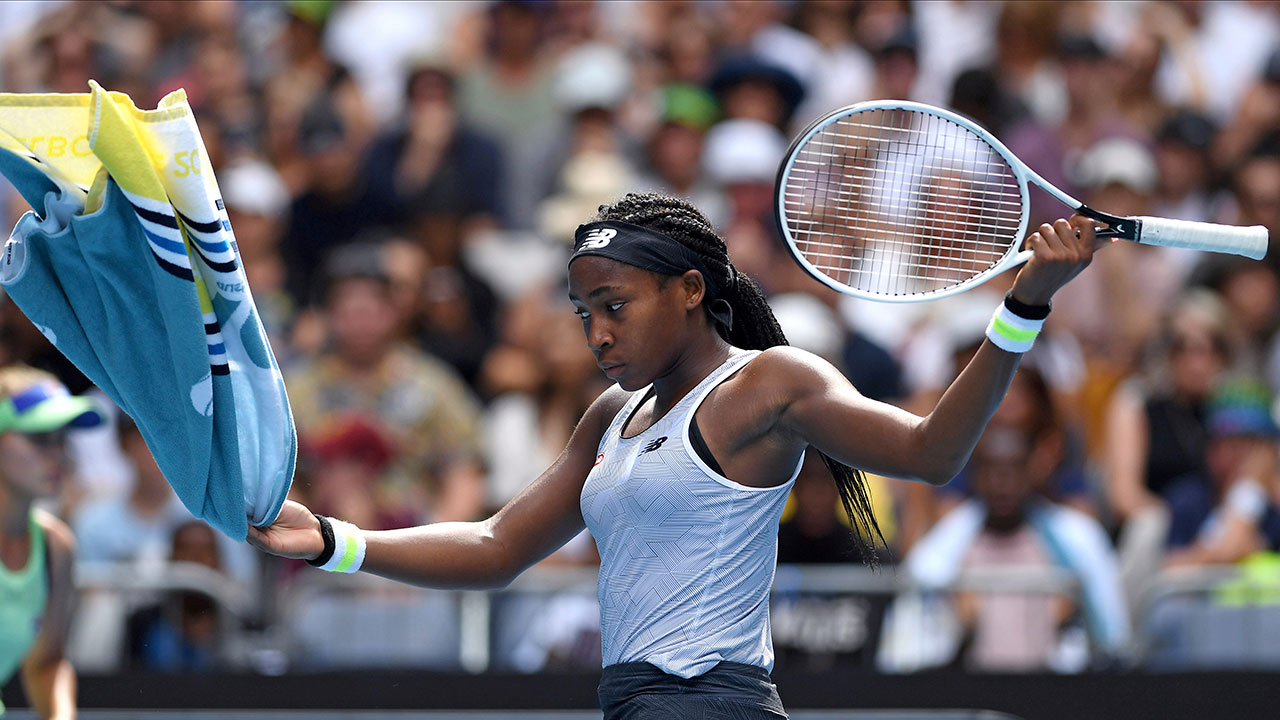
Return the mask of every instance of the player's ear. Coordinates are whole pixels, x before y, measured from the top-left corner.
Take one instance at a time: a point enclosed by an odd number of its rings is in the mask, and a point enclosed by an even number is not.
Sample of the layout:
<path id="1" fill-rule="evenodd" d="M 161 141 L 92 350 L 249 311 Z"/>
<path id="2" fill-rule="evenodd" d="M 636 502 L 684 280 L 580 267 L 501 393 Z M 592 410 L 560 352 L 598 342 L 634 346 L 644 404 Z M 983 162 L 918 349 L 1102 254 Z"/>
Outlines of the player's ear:
<path id="1" fill-rule="evenodd" d="M 688 270 L 681 276 L 680 281 L 682 289 L 684 293 L 686 308 L 691 309 L 702 303 L 706 293 L 706 285 L 705 280 L 700 272 L 696 270 Z"/>

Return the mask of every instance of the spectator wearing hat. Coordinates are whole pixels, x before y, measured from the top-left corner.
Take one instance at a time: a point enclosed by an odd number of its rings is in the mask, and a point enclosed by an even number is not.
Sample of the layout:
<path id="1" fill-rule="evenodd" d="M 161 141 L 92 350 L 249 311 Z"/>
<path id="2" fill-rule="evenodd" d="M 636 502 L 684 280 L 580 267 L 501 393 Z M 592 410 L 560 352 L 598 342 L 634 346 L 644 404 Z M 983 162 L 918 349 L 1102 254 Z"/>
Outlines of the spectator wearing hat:
<path id="1" fill-rule="evenodd" d="M 303 119 L 299 132 L 299 148 L 305 162 L 310 183 L 308 189 L 294 200 L 291 207 L 287 233 L 281 246 L 288 270 L 287 286 L 291 295 L 300 306 L 311 306 L 319 300 L 317 290 L 323 286 L 323 264 L 325 255 L 337 246 L 351 241 L 367 228 L 378 225 L 388 216 L 393 216 L 393 208 L 378 205 L 378 197 L 370 192 L 370 182 L 361 165 L 361 147 L 333 106 L 324 101 L 309 110 Z"/>
<path id="2" fill-rule="evenodd" d="M 419 520 L 468 520 L 482 509 L 485 494 L 481 454 L 478 401 L 450 365 L 402 341 L 398 331 L 404 326 L 397 314 L 381 245 L 363 243 L 344 246 L 329 257 L 323 313 L 330 343 L 319 353 L 285 374 L 299 437 L 318 437 L 329 432 L 343 418 L 358 414 L 373 419 L 394 443 L 396 454 L 378 478 L 380 509 L 403 508 Z"/>
<path id="3" fill-rule="evenodd" d="M 754 55 L 737 55 L 724 60 L 717 68 L 709 83 L 709 88 L 720 104 L 725 118 L 757 121 L 765 123 L 783 131 L 788 130 L 792 116 L 804 97 L 805 91 L 801 81 L 788 69 Z"/>
<path id="4" fill-rule="evenodd" d="M 1069 158 L 1082 155 L 1098 143 L 1108 138 L 1121 137 L 1145 140 L 1150 136 L 1143 128 L 1134 127 L 1120 112 L 1121 69 L 1107 46 L 1100 43 L 1091 33 L 1068 32 L 1057 39 L 1057 59 L 1061 69 L 1067 105 L 1064 121 L 1055 128 L 1062 140 L 1065 155 Z"/>
<path id="5" fill-rule="evenodd" d="M 145 606 L 131 613 L 127 621 L 128 653 L 131 666 L 155 672 L 209 672 L 221 669 L 226 662 L 223 618 L 216 600 L 207 593 L 190 590 L 171 590 L 164 593 L 157 604 Z M 169 562 L 203 567 L 211 572 L 213 581 L 228 581 L 217 533 L 203 521 L 192 518 L 175 527 L 167 543 L 166 556 Z"/>
<path id="6" fill-rule="evenodd" d="M 284 180 L 268 163 L 254 158 L 243 158 L 232 163 L 217 174 L 226 210 L 234 231 L 243 268 L 265 329 L 281 365 L 291 362 L 294 322 L 300 309 L 286 287 L 288 272 L 281 248 L 287 229 L 291 201 Z"/>
<path id="7" fill-rule="evenodd" d="M 1277 443 L 1280 432 L 1273 417 L 1272 396 L 1264 384 L 1252 378 L 1233 378 L 1221 384 L 1214 392 L 1206 422 L 1209 435 L 1207 454 L 1208 483 L 1198 479 L 1176 482 L 1171 491 L 1170 551 L 1166 559 L 1166 566 L 1234 563 L 1258 550 L 1280 548 L 1280 511 L 1276 508 L 1280 494 L 1280 472 L 1277 467 Z"/>
<path id="8" fill-rule="evenodd" d="M 639 186 L 657 188 L 667 193 L 686 198 L 702 209 L 715 226 L 722 226 L 727 219 L 724 195 L 704 170 L 703 156 L 707 130 L 719 119 L 720 109 L 709 92 L 697 86 L 683 83 L 672 83 L 661 87 L 661 112 L 659 124 L 646 142 L 646 167 L 639 180 Z"/>
<path id="9" fill-rule="evenodd" d="M 876 49 L 874 56 L 875 66 L 875 78 L 872 96 L 879 99 L 898 100 L 911 100 L 915 98 L 915 86 L 920 72 L 918 48 L 919 42 L 914 28 L 908 23 L 904 23 Z"/>
<path id="10" fill-rule="evenodd" d="M 33 708 L 43 717 L 75 717 L 75 670 L 65 655 L 76 595 L 73 580 L 75 541 L 64 521 L 34 506 L 38 500 L 55 497 L 66 477 L 65 429 L 101 424 L 104 411 L 90 398 L 73 396 L 51 375 L 28 367 L 10 366 L 0 369 L 0 588 L 0 684 L 4 684 L 21 669 L 23 687 Z"/>
<path id="11" fill-rule="evenodd" d="M 389 489 L 381 486 L 380 479 L 399 452 L 389 433 L 377 419 L 358 413 L 336 413 L 307 436 L 300 439 L 301 472 L 298 494 L 320 514 L 357 517 L 374 529 L 388 529 L 415 520 L 410 508 L 397 504 L 396 497 L 385 497 Z"/>
<path id="12" fill-rule="evenodd" d="M 1152 215 L 1201 222 L 1212 222 L 1216 217 L 1215 197 L 1213 191 L 1215 172 L 1210 154 L 1218 132 L 1214 124 L 1205 114 L 1189 109 L 1180 109 L 1168 114 L 1155 132 L 1155 156 L 1158 178 Z M 1195 256 L 1189 254 L 1181 254 L 1188 261 Z"/>
<path id="13" fill-rule="evenodd" d="M 779 165 L 787 149 L 787 139 L 775 126 L 759 119 L 729 118 L 718 123 L 708 131 L 703 148 L 703 165 L 708 178 L 723 190 L 726 202 L 725 236 L 736 265 L 759 280 L 765 288 L 776 287 L 779 273 L 789 273 L 796 269 L 793 263 L 781 262 L 779 243 L 775 235 L 773 216 L 773 187 Z"/>
<path id="14" fill-rule="evenodd" d="M 643 150 L 623 124 L 632 88 L 633 73 L 629 59 L 619 47 L 595 41 L 570 50 L 556 64 L 552 91 L 561 114 L 557 120 L 537 134 L 536 151 L 531 155 L 516 203 L 519 207 L 536 207 L 542 233 L 562 241 L 570 236 L 581 215 L 581 209 L 565 207 L 565 199 L 593 196 L 600 198 L 591 207 L 607 202 L 629 187 L 639 165 Z M 607 175 L 588 183 L 598 189 L 593 192 L 582 185 L 582 173 Z M 542 204 L 554 197 L 552 209 Z"/>
<path id="15" fill-rule="evenodd" d="M 264 113 L 262 144 L 265 155 L 283 175 L 294 197 L 304 192 L 314 176 L 304 148 L 304 120 L 319 107 L 327 108 L 337 120 L 346 139 L 360 153 L 374 133 L 376 122 L 356 81 L 346 66 L 330 57 L 325 48 L 325 35 L 330 13 L 338 4 L 327 2 L 290 2 L 278 4 L 287 12 L 272 50 L 280 55 L 277 65 L 263 83 L 260 105 Z"/>
<path id="16" fill-rule="evenodd" d="M 1086 281 L 1067 290 L 1072 304 L 1063 303 L 1057 319 L 1075 334 L 1096 376 L 1090 380 L 1109 383 L 1133 370 L 1145 341 L 1155 333 L 1161 313 L 1173 303 L 1185 275 L 1186 261 L 1178 257 L 1178 250 L 1134 243 L 1116 243 L 1100 256 L 1096 270 Z M 1107 211 L 1122 215 L 1150 215 L 1158 176 L 1154 155 L 1146 144 L 1123 135 L 1107 137 L 1089 146 L 1075 164 L 1075 184 L 1081 188 L 1080 200 L 1093 207 L 1105 207 Z"/>

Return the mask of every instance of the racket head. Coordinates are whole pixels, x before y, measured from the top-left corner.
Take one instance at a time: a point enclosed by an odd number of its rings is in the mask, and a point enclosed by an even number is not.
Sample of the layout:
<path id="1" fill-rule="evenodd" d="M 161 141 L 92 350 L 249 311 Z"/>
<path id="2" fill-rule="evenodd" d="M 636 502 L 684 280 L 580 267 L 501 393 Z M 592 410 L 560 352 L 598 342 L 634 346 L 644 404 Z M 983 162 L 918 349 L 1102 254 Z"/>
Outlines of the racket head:
<path id="1" fill-rule="evenodd" d="M 794 139 L 780 166 L 775 189 L 775 220 L 790 255 L 808 274 L 829 287 L 846 294 L 886 302 L 918 302 L 962 292 L 1027 259 L 1030 253 L 1019 252 L 1030 214 L 1026 167 L 988 131 L 956 113 L 916 102 L 874 101 L 844 107 L 819 118 Z"/>

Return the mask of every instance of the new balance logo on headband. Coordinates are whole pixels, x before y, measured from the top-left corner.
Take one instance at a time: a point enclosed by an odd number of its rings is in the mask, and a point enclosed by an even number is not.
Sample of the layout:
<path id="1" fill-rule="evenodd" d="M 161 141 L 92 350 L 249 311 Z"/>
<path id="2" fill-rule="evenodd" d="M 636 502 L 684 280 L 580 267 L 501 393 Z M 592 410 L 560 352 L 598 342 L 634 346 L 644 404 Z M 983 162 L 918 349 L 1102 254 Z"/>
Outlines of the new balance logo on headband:
<path id="1" fill-rule="evenodd" d="M 597 228 L 584 235 L 584 240 L 577 250 L 578 253 L 587 250 L 599 249 L 608 245 L 613 237 L 617 235 L 618 230 L 610 228 Z"/>

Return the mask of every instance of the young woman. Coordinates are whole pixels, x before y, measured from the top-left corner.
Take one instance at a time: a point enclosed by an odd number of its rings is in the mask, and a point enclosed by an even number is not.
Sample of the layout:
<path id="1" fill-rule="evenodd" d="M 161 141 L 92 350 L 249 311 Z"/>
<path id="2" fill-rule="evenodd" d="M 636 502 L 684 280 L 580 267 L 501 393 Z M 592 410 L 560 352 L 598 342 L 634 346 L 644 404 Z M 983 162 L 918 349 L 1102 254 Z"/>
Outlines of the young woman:
<path id="1" fill-rule="evenodd" d="M 943 485 L 962 467 L 1008 385 L 1020 356 L 987 342 L 926 418 L 862 397 L 837 370 L 814 355 L 788 347 L 756 283 L 731 266 L 724 242 L 698 210 L 676 198 L 634 193 L 600 211 L 595 221 L 579 228 L 569 267 L 569 296 L 599 366 L 615 383 L 589 407 L 560 456 L 549 469 L 493 517 L 477 523 L 442 523 L 400 530 L 370 533 L 288 503 L 273 526 L 250 533 L 250 541 L 267 551 L 344 571 L 360 569 L 418 585 L 447 588 L 499 588 L 587 526 L 602 555 L 599 585 L 604 665 L 599 698 L 606 718 L 674 717 L 725 707 L 736 718 L 786 717 L 768 673 L 773 664 L 767 602 L 775 564 L 779 514 L 808 446 L 821 450 L 853 520 L 864 530 L 876 531 L 861 477 L 849 467 Z M 1006 305 L 1022 313 L 1018 327 L 1034 328 L 1054 292 L 1087 265 L 1094 249 L 1094 228 L 1085 218 L 1043 225 L 1029 240 L 1036 255 L 1020 272 Z"/>
<path id="2" fill-rule="evenodd" d="M 101 412 L 91 399 L 72 396 L 52 375 L 28 368 L 12 367 L 0 369 L 0 686 L 20 667 L 27 699 L 42 717 L 67 719 L 75 717 L 75 673 L 64 652 L 73 606 L 72 570 L 74 555 L 73 534 L 62 521 L 33 507 L 35 500 L 55 495 L 65 472 L 62 430 L 68 425 L 86 426 L 101 423 Z"/>

